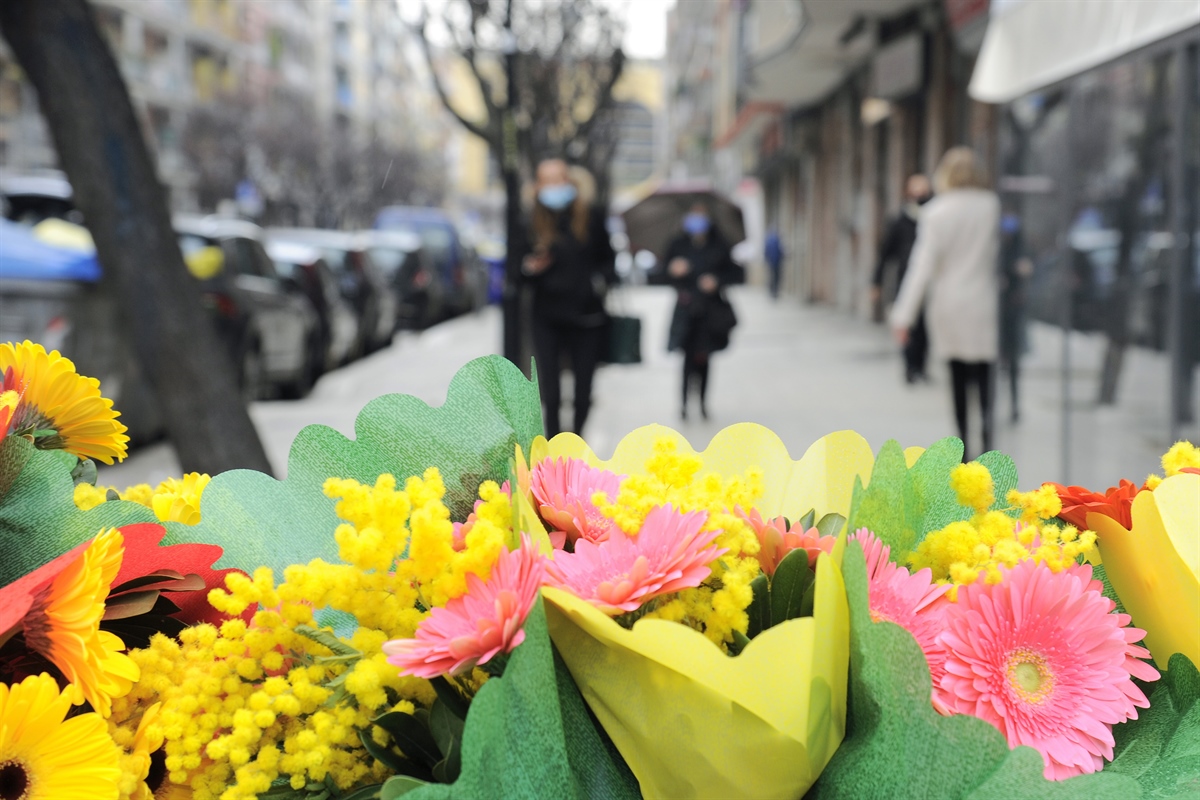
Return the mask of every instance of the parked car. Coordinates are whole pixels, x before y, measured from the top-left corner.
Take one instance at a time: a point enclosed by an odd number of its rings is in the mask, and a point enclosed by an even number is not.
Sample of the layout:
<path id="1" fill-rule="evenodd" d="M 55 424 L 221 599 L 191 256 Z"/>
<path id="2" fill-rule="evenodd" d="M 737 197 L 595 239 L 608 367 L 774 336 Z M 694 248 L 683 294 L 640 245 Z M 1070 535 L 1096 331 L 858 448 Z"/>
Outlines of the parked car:
<path id="1" fill-rule="evenodd" d="M 389 206 L 379 211 L 373 226 L 380 231 L 402 231 L 418 235 L 435 271 L 435 276 L 444 289 L 448 310 L 452 313 L 462 313 L 476 309 L 485 303 L 487 291 L 486 267 L 471 248 L 466 246 L 455 225 L 447 213 L 439 209 L 402 206 Z"/>
<path id="2" fill-rule="evenodd" d="M 297 281 L 280 275 L 262 245 L 262 230 L 252 223 L 235 219 L 181 215 L 173 219 L 181 250 L 190 271 L 201 283 L 204 301 L 214 316 L 219 334 L 240 366 L 241 385 L 248 400 L 264 396 L 273 388 L 279 388 L 286 397 L 300 397 L 309 392 L 325 361 L 317 312 Z"/>
<path id="3" fill-rule="evenodd" d="M 296 281 L 309 299 L 318 315 L 322 354 L 321 363 L 322 371 L 330 370 L 346 362 L 355 343 L 358 327 L 356 312 L 341 294 L 336 277 L 317 249 L 308 245 L 286 242 L 268 242 L 266 249 L 281 276 Z"/>
<path id="4" fill-rule="evenodd" d="M 442 319 L 446 312 L 447 298 L 443 282 L 435 280 L 435 268 L 418 235 L 407 231 L 364 231 L 370 256 L 386 277 L 396 296 L 398 304 L 397 327 L 410 328 L 424 328 Z"/>
<path id="5" fill-rule="evenodd" d="M 81 221 L 81 216 L 74 206 L 72 189 L 64 174 L 56 170 L 40 170 L 28 172 L 16 172 L 0 171 L 0 196 L 3 196 L 4 214 L 8 219 L 32 226 L 50 217 L 77 223 Z"/>
<path id="6" fill-rule="evenodd" d="M 397 300 L 382 272 L 374 263 L 366 249 L 366 242 L 362 237 L 352 233 L 328 230 L 298 229 L 272 229 L 267 232 L 269 241 L 305 244 L 316 248 L 337 276 L 339 289 L 357 313 L 359 326 L 352 354 L 354 358 L 383 347 L 391 341 L 396 325 Z"/>

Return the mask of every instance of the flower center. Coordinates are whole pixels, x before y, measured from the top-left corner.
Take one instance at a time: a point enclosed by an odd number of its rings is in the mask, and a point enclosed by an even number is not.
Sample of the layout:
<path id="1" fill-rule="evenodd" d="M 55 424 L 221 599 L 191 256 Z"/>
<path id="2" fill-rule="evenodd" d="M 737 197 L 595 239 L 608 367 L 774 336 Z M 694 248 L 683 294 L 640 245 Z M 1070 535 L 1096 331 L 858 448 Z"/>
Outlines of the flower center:
<path id="1" fill-rule="evenodd" d="M 0 800 L 25 800 L 29 797 L 30 777 L 24 765 L 19 762 L 11 760 L 0 764 Z"/>
<path id="2" fill-rule="evenodd" d="M 1012 652 L 1009 656 L 1007 672 L 1010 686 L 1014 693 L 1024 701 L 1030 703 L 1039 703 L 1045 700 L 1054 689 L 1055 682 L 1044 656 L 1029 650 L 1021 649 Z"/>

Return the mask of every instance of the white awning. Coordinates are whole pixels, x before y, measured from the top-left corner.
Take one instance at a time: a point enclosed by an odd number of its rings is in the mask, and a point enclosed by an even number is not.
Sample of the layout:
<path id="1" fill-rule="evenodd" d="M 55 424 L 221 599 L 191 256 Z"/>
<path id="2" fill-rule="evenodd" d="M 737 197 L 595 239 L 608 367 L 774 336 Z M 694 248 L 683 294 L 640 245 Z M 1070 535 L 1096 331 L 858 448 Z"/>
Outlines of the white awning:
<path id="1" fill-rule="evenodd" d="M 969 87 L 969 94 L 976 100 L 993 103 L 1006 102 L 1084 71 L 1200 23 L 1200 0 L 1013 0 L 1003 3 L 993 1 L 993 12 Z"/>

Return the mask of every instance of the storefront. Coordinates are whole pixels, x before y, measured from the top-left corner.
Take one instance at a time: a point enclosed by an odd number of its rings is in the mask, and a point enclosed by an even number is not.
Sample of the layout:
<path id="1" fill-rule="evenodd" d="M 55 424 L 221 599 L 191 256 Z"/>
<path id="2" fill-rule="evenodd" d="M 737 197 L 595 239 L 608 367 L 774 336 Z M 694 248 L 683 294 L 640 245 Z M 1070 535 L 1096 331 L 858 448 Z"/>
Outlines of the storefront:
<path id="1" fill-rule="evenodd" d="M 1094 403 L 1113 404 L 1120 389 L 1133 392 L 1132 376 L 1122 376 L 1128 348 L 1141 346 L 1165 353 L 1156 385 L 1163 394 L 1161 416 L 1173 439 L 1186 432 L 1196 418 L 1195 366 L 1200 358 L 1200 217 L 1200 58 L 1200 3 L 1157 0 L 1117 3 L 1060 0 L 1054 3 L 1012 2 L 996 5 L 970 87 L 975 100 L 1000 104 L 997 163 L 1010 279 L 1021 283 L 1021 291 L 1006 293 L 1006 312 L 1105 337 L 1100 364 L 1083 365 L 1098 372 Z"/>

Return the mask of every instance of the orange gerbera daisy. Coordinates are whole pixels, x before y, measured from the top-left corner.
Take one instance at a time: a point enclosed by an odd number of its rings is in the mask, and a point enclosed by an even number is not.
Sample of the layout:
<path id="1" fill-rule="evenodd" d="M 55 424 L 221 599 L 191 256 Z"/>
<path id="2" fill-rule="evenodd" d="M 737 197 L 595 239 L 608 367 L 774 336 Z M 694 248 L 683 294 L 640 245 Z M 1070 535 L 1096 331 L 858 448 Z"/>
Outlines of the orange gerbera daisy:
<path id="1" fill-rule="evenodd" d="M 4 378 L 3 390 L 18 392 L 19 400 L 10 422 L 15 433 L 35 436 L 35 444 L 42 449 L 63 449 L 77 456 L 99 460 L 107 464 L 125 458 L 128 440 L 125 426 L 115 419 L 120 415 L 112 407 L 112 401 L 101 396 L 98 379 L 78 375 L 73 363 L 56 351 L 47 352 L 42 345 L 26 341 L 20 344 L 0 343 L 0 373 Z"/>
<path id="2" fill-rule="evenodd" d="M 1081 530 L 1087 530 L 1086 517 L 1088 513 L 1097 513 L 1110 517 L 1127 529 L 1132 527 L 1131 509 L 1134 498 L 1141 488 L 1127 480 L 1121 480 L 1119 486 L 1107 489 L 1103 494 L 1078 486 L 1065 486 L 1051 482 L 1061 501 L 1062 509 L 1058 516 L 1063 520 Z"/>
<path id="3" fill-rule="evenodd" d="M 122 533 L 115 529 L 100 532 L 84 552 L 36 593 L 29 611 L 25 616 L 23 626 L 27 646 L 52 662 L 75 688 L 76 703 L 86 699 L 97 712 L 107 717 L 111 711 L 111 698 L 125 695 L 139 676 L 138 666 L 122 651 L 125 645 L 117 635 L 98 629 L 105 610 L 105 599 L 120 569 L 124 551 Z"/>

